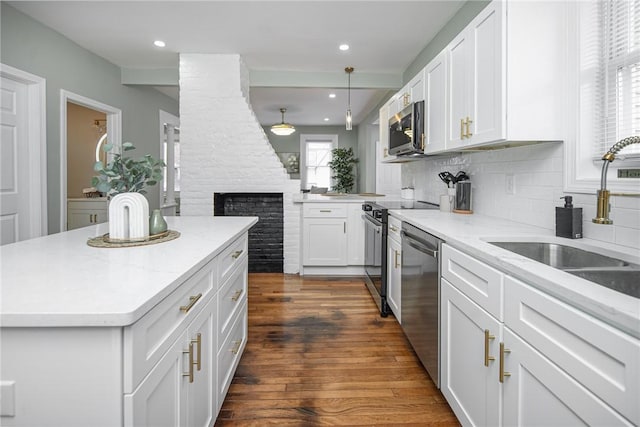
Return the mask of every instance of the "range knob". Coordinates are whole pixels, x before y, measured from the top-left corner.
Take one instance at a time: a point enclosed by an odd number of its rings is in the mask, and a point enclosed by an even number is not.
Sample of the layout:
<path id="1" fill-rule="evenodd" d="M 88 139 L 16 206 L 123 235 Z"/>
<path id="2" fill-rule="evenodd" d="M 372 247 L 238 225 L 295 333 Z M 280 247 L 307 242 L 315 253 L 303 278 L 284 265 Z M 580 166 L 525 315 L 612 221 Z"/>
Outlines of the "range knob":
<path id="1" fill-rule="evenodd" d="M 372 211 L 372 206 L 368 204 L 363 204 L 362 206 L 362 210 L 365 211 Z"/>

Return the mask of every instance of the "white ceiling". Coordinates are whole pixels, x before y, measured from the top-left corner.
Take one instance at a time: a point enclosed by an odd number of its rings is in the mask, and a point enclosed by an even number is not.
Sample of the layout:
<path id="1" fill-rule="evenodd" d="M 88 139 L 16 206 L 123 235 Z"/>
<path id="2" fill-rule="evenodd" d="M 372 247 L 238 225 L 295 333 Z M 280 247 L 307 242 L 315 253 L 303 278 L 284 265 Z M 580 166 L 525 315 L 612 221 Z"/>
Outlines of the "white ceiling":
<path id="1" fill-rule="evenodd" d="M 355 73 L 372 73 L 401 74 L 463 4 L 465 0 L 423 1 L 388 1 L 368 0 L 346 1 L 272 1 L 268 0 L 248 1 L 11 1 L 12 6 L 59 32 L 83 47 L 123 68 L 178 68 L 179 53 L 239 53 L 251 71 L 294 71 L 314 74 L 344 72 L 345 66 L 354 66 Z M 328 99 L 329 89 L 287 87 L 287 82 L 280 82 L 281 87 L 251 87 L 251 103 L 261 124 L 272 124 L 281 120 L 279 108 L 288 108 L 285 118 L 288 123 L 303 125 L 343 124 L 346 105 L 346 90 L 335 88 L 336 99 Z M 388 92 L 389 88 L 351 89 L 351 105 L 357 124 Z M 157 48 L 151 43 L 159 38 L 167 43 L 166 48 Z M 340 43 L 348 43 L 352 48 L 345 53 L 337 50 Z M 164 92 L 177 96 L 176 88 L 164 88 Z"/>

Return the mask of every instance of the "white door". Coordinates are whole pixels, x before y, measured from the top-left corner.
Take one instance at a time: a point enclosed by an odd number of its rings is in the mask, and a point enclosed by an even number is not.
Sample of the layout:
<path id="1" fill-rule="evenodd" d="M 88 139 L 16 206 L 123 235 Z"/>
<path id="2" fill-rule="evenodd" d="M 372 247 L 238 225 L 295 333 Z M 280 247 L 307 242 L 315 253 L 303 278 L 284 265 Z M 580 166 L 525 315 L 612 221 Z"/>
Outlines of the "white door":
<path id="1" fill-rule="evenodd" d="M 1 208 L 0 223 L 0 244 L 6 244 L 30 238 L 29 179 L 29 159 L 27 109 L 27 84 L 10 79 L 3 76 L 1 87 L 1 120 L 0 153 L 1 162 L 0 177 L 0 204 Z"/>

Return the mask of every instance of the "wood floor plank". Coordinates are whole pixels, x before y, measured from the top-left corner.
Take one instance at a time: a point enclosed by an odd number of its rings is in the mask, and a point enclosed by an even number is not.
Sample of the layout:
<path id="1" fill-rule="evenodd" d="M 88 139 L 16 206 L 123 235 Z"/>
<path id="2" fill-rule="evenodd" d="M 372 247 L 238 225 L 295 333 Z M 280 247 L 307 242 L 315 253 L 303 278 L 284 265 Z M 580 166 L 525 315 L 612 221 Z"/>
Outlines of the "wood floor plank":
<path id="1" fill-rule="evenodd" d="M 266 273 L 249 274 L 249 329 L 247 346 L 217 420 L 216 426 L 412 426 L 455 426 L 459 424 L 439 390 L 435 386 L 415 355 L 394 317 L 381 318 L 361 278 L 307 277 Z"/>

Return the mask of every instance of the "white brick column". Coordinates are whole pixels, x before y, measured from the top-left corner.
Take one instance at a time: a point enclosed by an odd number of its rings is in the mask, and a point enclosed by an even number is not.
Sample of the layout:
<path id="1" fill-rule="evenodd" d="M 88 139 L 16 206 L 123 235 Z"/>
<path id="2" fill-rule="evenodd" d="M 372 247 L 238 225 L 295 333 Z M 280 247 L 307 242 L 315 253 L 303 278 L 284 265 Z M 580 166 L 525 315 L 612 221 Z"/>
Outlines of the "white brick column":
<path id="1" fill-rule="evenodd" d="M 284 225 L 284 273 L 295 273 L 299 272 L 300 237 L 300 206 L 292 202 L 292 196 L 300 191 L 300 180 L 291 180 L 268 140 L 249 103 L 249 74 L 240 56 L 235 54 L 226 55 L 214 54 L 181 54 L 180 58 L 181 198 L 181 215 L 213 215 L 213 194 L 223 192 L 272 192 L 283 193 Z"/>

